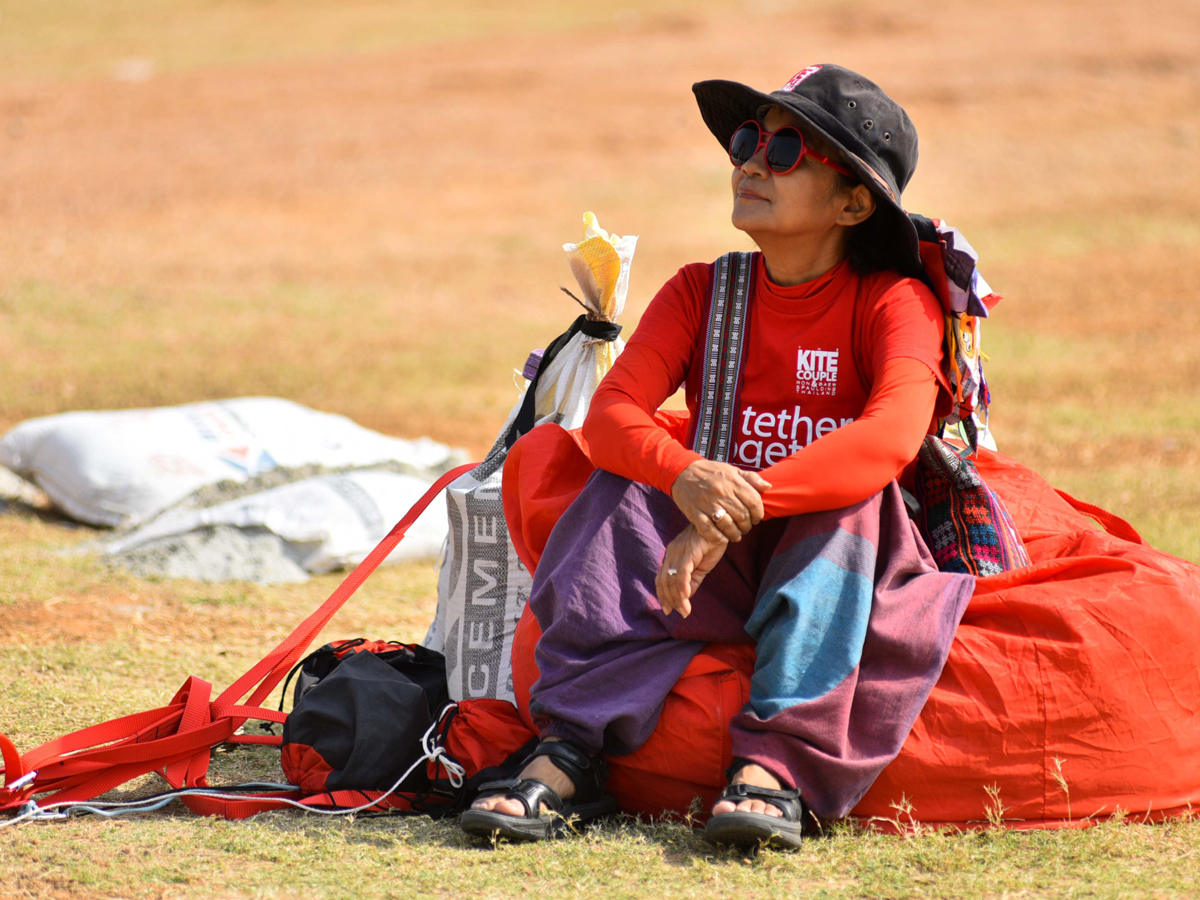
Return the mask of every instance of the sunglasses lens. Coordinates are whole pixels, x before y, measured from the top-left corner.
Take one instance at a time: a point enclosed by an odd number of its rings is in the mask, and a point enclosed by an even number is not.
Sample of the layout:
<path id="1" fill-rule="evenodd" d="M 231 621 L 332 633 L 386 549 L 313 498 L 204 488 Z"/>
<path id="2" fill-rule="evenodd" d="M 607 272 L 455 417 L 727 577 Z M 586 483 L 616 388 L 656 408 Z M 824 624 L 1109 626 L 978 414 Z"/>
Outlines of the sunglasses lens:
<path id="1" fill-rule="evenodd" d="M 742 166 L 752 158 L 757 150 L 760 136 L 758 129 L 749 125 L 744 125 L 735 132 L 730 143 L 730 158 L 735 165 Z"/>
<path id="2" fill-rule="evenodd" d="M 796 166 L 804 150 L 804 141 L 799 132 L 790 128 L 779 130 L 769 141 L 766 150 L 766 163 L 772 171 L 778 173 L 784 173 Z"/>

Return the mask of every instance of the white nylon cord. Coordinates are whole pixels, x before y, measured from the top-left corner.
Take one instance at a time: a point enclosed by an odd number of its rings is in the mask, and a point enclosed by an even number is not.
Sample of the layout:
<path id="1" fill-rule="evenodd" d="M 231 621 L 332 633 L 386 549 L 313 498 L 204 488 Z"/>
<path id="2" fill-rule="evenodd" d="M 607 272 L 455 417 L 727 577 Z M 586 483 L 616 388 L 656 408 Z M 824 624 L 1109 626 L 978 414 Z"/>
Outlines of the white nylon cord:
<path id="1" fill-rule="evenodd" d="M 353 815 L 376 806 L 397 791 L 402 783 L 423 763 L 437 761 L 446 771 L 452 787 L 459 788 L 464 784 L 465 768 L 447 755 L 445 749 L 437 743 L 438 730 L 446 716 L 457 707 L 452 703 L 444 709 L 436 722 L 429 727 L 421 739 L 423 755 L 410 766 L 387 791 L 377 798 L 354 808 L 329 810 L 313 807 L 289 798 L 264 798 L 250 794 L 239 794 L 204 788 L 187 788 L 172 792 L 169 796 L 155 798 L 151 801 L 92 801 L 88 802 L 68 801 L 39 806 L 32 800 L 23 806 L 16 817 L 0 822 L 0 828 L 13 826 L 27 820 L 44 821 L 69 818 L 71 813 L 77 810 L 110 817 L 131 813 L 151 812 L 161 808 L 178 798 L 186 796 L 202 796 L 238 800 L 269 800 L 299 809 L 307 813 L 328 816 L 340 816 Z M 294 790 L 296 786 L 261 783 L 261 787 L 268 789 Z"/>

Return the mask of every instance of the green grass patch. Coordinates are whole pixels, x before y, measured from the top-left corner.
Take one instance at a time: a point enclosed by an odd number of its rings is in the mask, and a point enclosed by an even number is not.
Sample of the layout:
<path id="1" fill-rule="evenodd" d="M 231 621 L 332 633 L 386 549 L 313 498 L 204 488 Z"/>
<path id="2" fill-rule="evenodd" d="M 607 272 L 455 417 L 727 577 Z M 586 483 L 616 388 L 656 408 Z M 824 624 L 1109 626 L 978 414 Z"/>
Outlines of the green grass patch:
<path id="1" fill-rule="evenodd" d="M 565 896 L 611 900 L 648 897 L 895 898 L 1068 897 L 1190 897 L 1200 871 L 1193 849 L 1200 834 L 1200 823 L 1186 820 L 1153 827 L 1109 822 L 1085 831 L 1019 833 L 999 831 L 888 837 L 841 824 L 794 854 L 714 852 L 686 826 L 624 819 L 554 845 L 491 845 L 463 836 L 451 822 L 405 819 L 312 820 L 285 813 L 264 814 L 249 822 L 201 821 L 169 812 L 126 824 L 85 819 L 0 833 L 6 859 L 0 884 L 77 896 L 159 897 L 170 889 L 175 896 L 380 898 L 406 896 L 455 897 Z"/>

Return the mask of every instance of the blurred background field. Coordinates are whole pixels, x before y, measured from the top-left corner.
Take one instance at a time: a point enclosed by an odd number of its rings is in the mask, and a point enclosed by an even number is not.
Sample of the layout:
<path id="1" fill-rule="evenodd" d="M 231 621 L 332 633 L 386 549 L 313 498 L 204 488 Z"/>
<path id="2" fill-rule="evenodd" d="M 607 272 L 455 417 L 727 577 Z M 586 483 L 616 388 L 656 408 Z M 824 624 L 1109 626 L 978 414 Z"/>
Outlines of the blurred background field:
<path id="1" fill-rule="evenodd" d="M 681 265 L 748 245 L 728 223 L 729 164 L 695 111 L 691 82 L 723 76 L 771 87 L 809 63 L 836 60 L 876 79 L 909 110 L 921 134 L 922 160 L 905 198 L 908 208 L 950 220 L 975 244 L 987 279 L 1005 298 L 984 330 L 999 447 L 1073 494 L 1123 514 L 1157 546 L 1200 561 L 1200 6 L 1188 0 L 1135 4 L 1062 0 L 992 4 L 922 0 L 650 0 L 634 3 L 330 0 L 19 0 L 0 9 L 0 431 L 30 417 L 75 409 L 138 407 L 253 394 L 284 396 L 401 437 L 424 434 L 483 453 L 517 395 L 511 371 L 574 319 L 576 308 L 556 287 L 572 283 L 559 245 L 579 237 L 581 212 L 592 208 L 608 229 L 641 236 L 624 323 L 630 331 L 659 285 Z M 238 673 L 337 583 L 333 576 L 282 588 L 143 581 L 63 551 L 93 536 L 44 511 L 11 504 L 0 517 L 0 728 L 24 747 L 103 717 L 159 704 L 193 671 L 220 684 Z M 184 872 L 113 865 L 110 848 L 132 834 L 166 849 L 183 833 L 245 834 L 164 817 L 148 824 L 79 823 L 1 838 L 0 892 L 36 895 L 209 895 Z M 949 895 L 1060 888 L 1112 849 L 1063 836 L 1017 847 L 986 881 L 923 882 L 919 844 L 894 844 L 890 882 L 830 874 L 821 889 L 830 894 Z M 433 609 L 435 571 L 425 563 L 380 572 L 331 627 L 331 634 L 420 639 Z M 211 843 L 222 896 L 292 895 L 266 877 L 237 882 L 239 852 Z M 594 882 L 603 853 L 573 875 L 532 869 L 527 855 L 483 867 L 556 889 Z M 722 881 L 690 862 L 662 883 L 707 896 Z M 420 850 L 453 845 L 450 832 L 413 830 L 388 838 Z M 1110 883 L 1097 897 L 1140 887 L 1171 895 L 1149 865 L 1149 882 Z M 1167 874 L 1171 839 L 1136 845 Z M 629 881 L 661 891 L 659 858 Z M 266 869 L 286 873 L 297 860 L 281 845 Z M 661 838 L 653 830 L 627 846 L 632 859 Z M 802 862 L 779 862 L 793 886 L 805 870 Z M 745 884 L 772 895 L 766 869 Z M 477 882 L 474 889 L 502 896 L 506 882 Z"/>

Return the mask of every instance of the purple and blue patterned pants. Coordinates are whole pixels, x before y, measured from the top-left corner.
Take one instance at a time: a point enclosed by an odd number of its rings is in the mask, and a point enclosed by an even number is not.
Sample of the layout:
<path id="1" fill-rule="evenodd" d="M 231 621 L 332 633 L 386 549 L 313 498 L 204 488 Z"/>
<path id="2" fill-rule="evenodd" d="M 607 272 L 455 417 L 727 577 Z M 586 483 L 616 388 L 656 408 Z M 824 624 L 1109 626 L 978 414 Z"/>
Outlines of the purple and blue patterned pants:
<path id="1" fill-rule="evenodd" d="M 669 497 L 657 489 L 599 470 L 554 528 L 537 569 L 530 604 L 544 633 L 535 652 L 541 676 L 532 688 L 531 709 L 545 736 L 563 737 L 592 752 L 633 753 L 655 729 L 665 698 L 695 654 L 708 642 L 756 642 L 757 659 L 748 704 L 731 722 L 733 754 L 761 765 L 800 790 L 809 808 L 822 819 L 845 816 L 899 751 L 938 677 L 975 584 L 971 576 L 939 572 L 909 516 L 895 482 L 870 499 L 848 508 L 766 521 L 733 544 L 693 597 L 690 617 L 663 614 L 655 596 L 655 577 L 667 543 L 688 524 Z"/>

